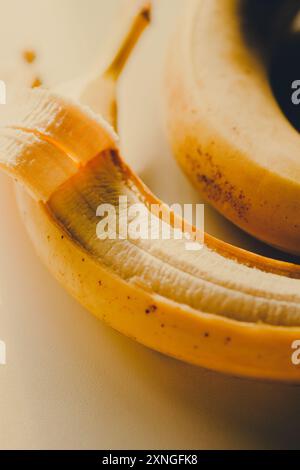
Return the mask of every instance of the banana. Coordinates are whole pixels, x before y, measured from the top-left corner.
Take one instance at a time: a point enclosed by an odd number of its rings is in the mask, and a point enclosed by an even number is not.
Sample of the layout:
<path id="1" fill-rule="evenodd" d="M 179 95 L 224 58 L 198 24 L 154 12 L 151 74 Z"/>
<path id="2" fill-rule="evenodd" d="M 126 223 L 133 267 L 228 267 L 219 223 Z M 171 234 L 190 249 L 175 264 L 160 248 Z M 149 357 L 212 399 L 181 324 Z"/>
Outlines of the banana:
<path id="1" fill-rule="evenodd" d="M 32 90 L 18 97 L 0 130 L 0 167 L 19 181 L 18 200 L 26 227 L 39 255 L 55 276 L 87 309 L 119 331 L 147 346 L 179 359 L 216 370 L 238 375 L 299 382 L 300 370 L 291 363 L 292 345 L 300 336 L 300 280 L 280 275 L 284 271 L 291 276 L 300 277 L 300 267 L 269 260 L 232 248 L 207 236 L 203 250 L 192 253 L 186 250 L 184 240 L 98 239 L 96 230 L 99 220 L 96 215 L 98 204 L 111 204 L 118 210 L 119 196 L 127 196 L 130 206 L 139 203 L 150 213 L 152 205 L 159 202 L 127 166 L 120 156 L 115 134 L 103 120 L 88 109 L 57 95 L 44 90 Z M 275 273 L 265 272 L 269 267 Z"/>
<path id="2" fill-rule="evenodd" d="M 168 56 L 166 98 L 167 127 L 172 147 L 178 161 L 187 175 L 209 203 L 240 228 L 259 239 L 277 248 L 296 255 L 300 255 L 300 167 L 299 163 L 300 137 L 282 113 L 272 93 L 267 69 L 260 57 L 248 44 L 242 26 L 241 10 L 245 2 L 240 0 L 191 0 L 187 2 L 185 17 L 181 19 Z"/>
<path id="3" fill-rule="evenodd" d="M 18 181 L 17 199 L 26 228 L 40 257 L 53 274 L 78 301 L 100 319 L 127 336 L 151 348 L 175 358 L 214 370 L 235 375 L 299 383 L 300 371 L 293 363 L 292 355 L 297 353 L 293 348 L 300 337 L 300 266 L 268 259 L 228 245 L 205 234 L 203 250 L 192 253 L 186 250 L 184 238 L 167 240 L 160 239 L 147 240 L 127 238 L 99 239 L 97 209 L 100 204 L 109 204 L 119 211 L 119 220 L 125 220 L 118 204 L 119 198 L 127 196 L 130 206 L 140 203 L 147 214 L 152 214 L 154 205 L 163 205 L 145 186 L 121 158 L 116 134 L 107 122 L 89 108 L 59 94 L 39 89 L 16 94 L 10 100 L 0 121 L 0 168 Z M 170 231 L 185 224 L 165 207 L 164 213 L 153 215 L 171 223 Z M 103 114 L 114 120 L 114 115 L 109 113 L 115 95 L 110 95 L 110 99 L 101 101 L 101 96 L 96 96 L 96 102 L 103 106 Z M 87 104 L 80 89 L 73 96 Z M 104 89 L 97 89 L 98 94 L 105 94 Z M 117 230 L 122 233 L 122 221 Z"/>

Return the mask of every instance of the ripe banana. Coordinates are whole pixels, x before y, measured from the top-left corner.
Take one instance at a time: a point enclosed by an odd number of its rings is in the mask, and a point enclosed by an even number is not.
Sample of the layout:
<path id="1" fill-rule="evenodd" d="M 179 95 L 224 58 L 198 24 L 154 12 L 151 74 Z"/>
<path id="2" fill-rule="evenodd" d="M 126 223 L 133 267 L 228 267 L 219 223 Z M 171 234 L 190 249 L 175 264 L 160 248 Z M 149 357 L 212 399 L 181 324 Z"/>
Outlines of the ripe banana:
<path id="1" fill-rule="evenodd" d="M 293 342 L 300 339 L 300 266 L 267 259 L 230 246 L 205 234 L 204 249 L 196 253 L 186 252 L 184 240 L 98 240 L 96 232 L 97 224 L 96 209 L 99 204 L 108 203 L 116 206 L 120 196 L 128 196 L 131 205 L 139 201 L 149 213 L 154 205 L 160 203 L 126 165 L 119 155 L 117 138 L 112 129 L 104 120 L 89 109 L 59 95 L 42 90 L 34 90 L 11 97 L 0 124 L 0 167 L 19 182 L 17 196 L 24 222 L 38 254 L 54 275 L 87 309 L 119 331 L 149 347 L 179 359 L 219 371 L 245 376 L 295 382 L 300 382 L 300 370 L 292 364 Z M 110 100 L 101 100 L 101 96 L 96 96 L 96 103 L 102 103 L 104 113 L 114 119 L 109 112 L 114 95 L 110 95 Z M 86 103 L 80 89 L 73 95 Z M 97 93 L 101 95 L 104 89 L 98 88 Z"/>
<path id="2" fill-rule="evenodd" d="M 174 153 L 183 169 L 208 202 L 235 224 L 257 238 L 275 247 L 293 254 L 300 255 L 300 137 L 282 113 L 272 93 L 267 70 L 260 57 L 247 43 L 242 26 L 241 10 L 244 4 L 243 0 L 188 0 L 185 17 L 180 19 L 180 25 L 171 46 L 167 70 L 167 85 L 166 89 L 168 130 Z"/>
<path id="3" fill-rule="evenodd" d="M 99 203 L 117 205 L 119 197 L 126 195 L 131 204 L 144 204 L 146 211 L 151 211 L 151 204 L 159 202 L 126 165 L 120 157 L 115 134 L 103 120 L 89 110 L 59 96 L 43 90 L 33 90 L 18 97 L 0 130 L 0 166 L 28 190 L 19 189 L 18 198 L 25 224 L 39 255 L 59 281 L 90 311 L 119 331 L 152 348 L 187 362 L 238 375 L 292 381 L 300 381 L 300 369 L 293 365 L 291 359 L 293 342 L 300 338 L 300 280 L 278 275 L 284 273 L 300 277 L 299 267 L 269 260 L 232 248 L 207 236 L 203 250 L 193 253 L 186 251 L 184 240 L 98 240 L 96 233 L 97 222 L 96 211 Z M 268 268 L 278 274 L 265 272 Z"/>

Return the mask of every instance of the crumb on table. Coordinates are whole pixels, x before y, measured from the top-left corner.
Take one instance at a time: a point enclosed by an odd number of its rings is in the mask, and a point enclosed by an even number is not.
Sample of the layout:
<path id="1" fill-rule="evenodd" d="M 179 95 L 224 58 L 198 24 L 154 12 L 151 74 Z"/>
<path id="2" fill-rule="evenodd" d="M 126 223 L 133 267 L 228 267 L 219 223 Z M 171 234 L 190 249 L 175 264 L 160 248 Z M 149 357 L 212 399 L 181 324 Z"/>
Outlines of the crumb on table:
<path id="1" fill-rule="evenodd" d="M 27 49 L 23 51 L 22 56 L 23 54 L 23 59 L 29 64 L 33 63 L 36 59 L 37 55 L 35 51 L 32 49 Z"/>
<path id="2" fill-rule="evenodd" d="M 36 88 L 41 86 L 42 85 L 42 81 L 39 77 L 35 77 L 31 85 L 31 88 Z"/>

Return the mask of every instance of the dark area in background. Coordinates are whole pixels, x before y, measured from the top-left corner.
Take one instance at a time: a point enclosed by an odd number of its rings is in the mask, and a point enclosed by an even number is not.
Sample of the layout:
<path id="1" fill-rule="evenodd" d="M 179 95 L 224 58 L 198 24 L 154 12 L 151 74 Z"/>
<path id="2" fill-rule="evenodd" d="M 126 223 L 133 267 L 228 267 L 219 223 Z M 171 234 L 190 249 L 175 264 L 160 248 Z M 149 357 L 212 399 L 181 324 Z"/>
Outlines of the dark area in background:
<path id="1" fill-rule="evenodd" d="M 243 33 L 247 44 L 259 54 L 265 62 L 270 60 L 270 56 L 273 46 L 274 37 L 279 35 L 278 28 L 278 17 L 281 16 L 281 12 L 283 8 L 285 9 L 290 0 L 240 0 L 240 13 Z M 286 29 L 286 27 L 281 23 L 280 29 Z M 284 23 L 289 22 L 285 17 L 284 19 Z M 289 11 L 291 8 L 289 5 Z"/>
<path id="2" fill-rule="evenodd" d="M 293 126 L 300 132 L 300 103 L 298 106 L 292 102 L 292 83 L 296 80 L 300 80 L 300 33 L 294 34 L 286 38 L 278 49 L 274 52 L 270 69 L 270 79 L 274 94 L 282 110 Z"/>
<path id="3" fill-rule="evenodd" d="M 292 99 L 292 94 L 295 90 L 292 89 L 292 83 L 296 80 L 300 80 L 300 32 L 291 32 L 291 26 L 292 22 L 296 15 L 300 10 L 300 0 L 240 0 L 240 13 L 242 18 L 243 30 L 246 42 L 259 54 L 266 65 L 268 69 L 271 85 L 275 96 L 283 112 L 295 128 L 300 132 L 300 105 L 293 104 Z"/>

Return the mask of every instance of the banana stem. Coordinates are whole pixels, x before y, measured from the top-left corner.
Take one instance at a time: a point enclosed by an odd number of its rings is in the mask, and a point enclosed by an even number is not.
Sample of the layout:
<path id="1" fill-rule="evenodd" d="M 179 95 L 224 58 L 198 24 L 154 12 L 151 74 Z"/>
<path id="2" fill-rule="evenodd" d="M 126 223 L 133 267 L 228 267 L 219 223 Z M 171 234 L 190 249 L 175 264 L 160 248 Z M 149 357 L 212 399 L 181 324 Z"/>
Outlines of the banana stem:
<path id="1" fill-rule="evenodd" d="M 87 75 L 84 75 L 74 82 L 66 83 L 56 88 L 60 93 L 79 101 L 83 104 L 90 107 L 94 112 L 102 114 L 109 123 L 117 130 L 118 107 L 116 94 L 117 82 L 126 64 L 129 57 L 141 35 L 150 22 L 151 10 L 151 0 L 130 0 L 126 10 L 125 15 L 119 14 L 119 18 L 126 23 L 121 29 L 118 24 L 114 24 L 110 27 L 114 34 L 108 41 L 110 47 L 101 52 L 101 64 L 97 63 Z"/>
<path id="2" fill-rule="evenodd" d="M 142 34 L 151 21 L 151 2 L 148 0 L 144 4 L 134 17 L 129 30 L 127 30 L 121 43 L 112 61 L 111 61 L 104 74 L 106 76 L 108 76 L 115 81 L 117 81 L 121 74 L 134 48 Z"/>

